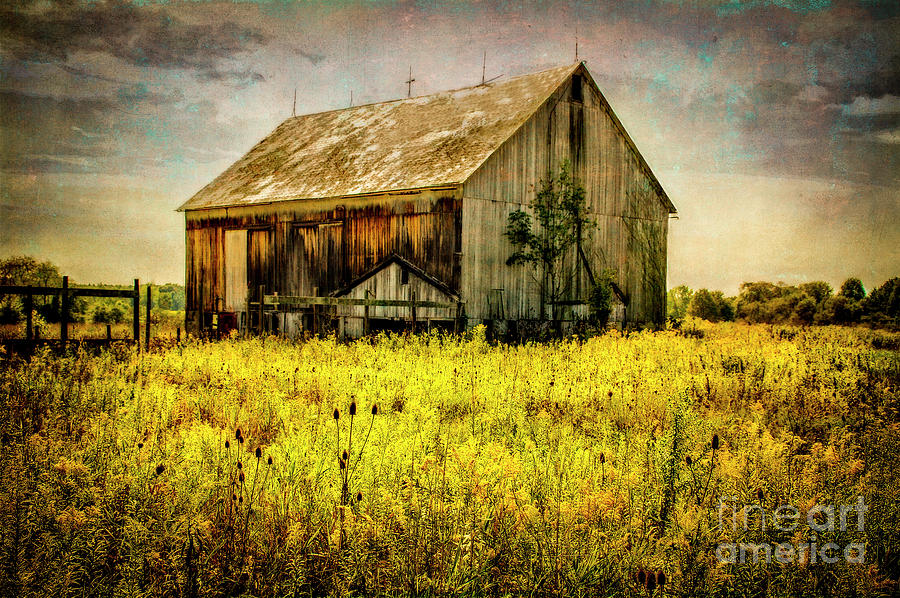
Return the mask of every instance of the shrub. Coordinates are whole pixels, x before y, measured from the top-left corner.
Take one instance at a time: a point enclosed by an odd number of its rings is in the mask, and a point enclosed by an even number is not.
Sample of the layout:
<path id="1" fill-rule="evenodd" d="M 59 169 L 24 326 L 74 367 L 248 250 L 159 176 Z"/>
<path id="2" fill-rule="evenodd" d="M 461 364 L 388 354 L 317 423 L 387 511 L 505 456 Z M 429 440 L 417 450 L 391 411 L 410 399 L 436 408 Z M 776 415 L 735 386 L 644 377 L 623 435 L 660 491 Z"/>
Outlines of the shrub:
<path id="1" fill-rule="evenodd" d="M 614 271 L 608 270 L 602 273 L 591 289 L 589 297 L 589 302 L 594 319 L 600 327 L 605 327 L 607 323 L 612 310 L 614 290 L 613 292 L 613 284 L 615 275 Z"/>

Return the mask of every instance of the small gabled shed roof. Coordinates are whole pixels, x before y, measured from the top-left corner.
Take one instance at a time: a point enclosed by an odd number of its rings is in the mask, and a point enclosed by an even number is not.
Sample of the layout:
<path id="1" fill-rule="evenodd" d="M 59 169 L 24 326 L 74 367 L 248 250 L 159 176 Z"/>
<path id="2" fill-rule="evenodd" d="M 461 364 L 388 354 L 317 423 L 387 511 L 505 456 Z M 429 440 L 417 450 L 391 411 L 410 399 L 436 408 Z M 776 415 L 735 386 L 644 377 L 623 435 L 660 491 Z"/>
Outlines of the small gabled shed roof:
<path id="1" fill-rule="evenodd" d="M 435 288 L 448 297 L 455 300 L 459 300 L 459 294 L 448 285 L 442 281 L 432 276 L 408 260 L 393 252 L 344 287 L 331 293 L 331 296 L 336 297 L 345 296 L 369 279 L 392 264 L 396 264 L 402 269 L 411 273 Z"/>

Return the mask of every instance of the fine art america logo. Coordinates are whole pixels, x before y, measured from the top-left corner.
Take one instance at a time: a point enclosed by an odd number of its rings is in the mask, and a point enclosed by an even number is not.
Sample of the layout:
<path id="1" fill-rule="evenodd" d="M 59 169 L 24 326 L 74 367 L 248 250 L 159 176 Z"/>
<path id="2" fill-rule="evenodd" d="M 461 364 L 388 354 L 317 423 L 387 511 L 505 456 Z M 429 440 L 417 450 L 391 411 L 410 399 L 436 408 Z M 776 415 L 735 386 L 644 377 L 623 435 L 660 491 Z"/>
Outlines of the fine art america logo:
<path id="1" fill-rule="evenodd" d="M 847 532 L 848 524 L 858 532 L 864 531 L 867 506 L 861 495 L 854 504 L 836 506 L 816 504 L 806 512 L 805 517 L 794 505 L 782 504 L 769 514 L 758 504 L 738 506 L 737 496 L 719 498 L 718 509 L 718 519 L 719 529 L 724 531 L 730 520 L 732 531 L 737 532 L 742 527 L 744 532 L 749 532 L 753 521 L 753 527 L 763 533 L 770 531 L 774 532 L 795 533 L 793 542 L 767 543 L 720 543 L 715 550 L 717 559 L 723 563 L 740 563 L 775 562 L 784 564 L 797 563 L 818 563 L 833 564 L 842 561 L 849 563 L 865 563 L 865 544 L 852 542 L 841 545 L 831 541 L 821 542 L 818 534 L 831 536 L 836 532 Z M 809 529 L 808 541 L 799 541 L 804 535 L 803 524 Z"/>

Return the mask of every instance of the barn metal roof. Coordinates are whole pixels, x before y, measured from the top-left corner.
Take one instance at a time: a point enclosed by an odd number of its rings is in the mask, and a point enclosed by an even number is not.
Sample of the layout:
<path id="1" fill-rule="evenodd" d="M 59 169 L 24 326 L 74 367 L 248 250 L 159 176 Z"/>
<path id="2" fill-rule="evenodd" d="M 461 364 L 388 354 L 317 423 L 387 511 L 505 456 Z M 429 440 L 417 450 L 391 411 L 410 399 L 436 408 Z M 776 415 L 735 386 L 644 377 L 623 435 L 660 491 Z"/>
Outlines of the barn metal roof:
<path id="1" fill-rule="evenodd" d="M 464 89 L 289 118 L 239 160 L 180 207 L 178 211 L 261 204 L 278 201 L 338 197 L 448 185 L 461 184 L 505 141 L 520 127 L 580 64 L 574 64 Z"/>

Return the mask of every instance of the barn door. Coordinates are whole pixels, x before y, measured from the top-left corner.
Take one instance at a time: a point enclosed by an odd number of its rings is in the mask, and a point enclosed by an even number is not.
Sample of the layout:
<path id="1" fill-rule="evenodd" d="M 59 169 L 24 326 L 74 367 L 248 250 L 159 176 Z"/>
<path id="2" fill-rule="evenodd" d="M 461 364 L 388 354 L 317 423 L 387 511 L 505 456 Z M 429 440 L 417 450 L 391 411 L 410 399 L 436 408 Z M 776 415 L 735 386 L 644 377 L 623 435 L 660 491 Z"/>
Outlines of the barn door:
<path id="1" fill-rule="evenodd" d="M 343 260 L 342 241 L 343 225 L 339 222 L 320 223 L 296 225 L 292 232 L 292 275 L 294 291 L 299 296 L 311 296 L 316 292 L 321 296 L 338 289 L 343 280 Z"/>
<path id="2" fill-rule="evenodd" d="M 291 293 L 301 296 L 312 296 L 314 287 L 318 286 L 316 277 L 312 269 L 317 260 L 317 227 L 313 225 L 303 225 L 292 228 L 292 265 L 290 274 L 292 281 Z"/>
<path id="3" fill-rule="evenodd" d="M 320 283 L 320 294 L 330 293 L 338 289 L 343 281 L 343 268 L 344 264 L 342 246 L 343 224 L 339 222 L 322 223 L 318 227 L 317 239 L 322 268 L 319 275 Z"/>
<path id="4" fill-rule="evenodd" d="M 247 291 L 247 246 L 248 232 L 244 230 L 225 230 L 225 293 L 224 310 L 232 312 L 241 312 L 246 309 Z"/>
<path id="5" fill-rule="evenodd" d="M 263 284 L 265 294 L 271 294 L 277 290 L 273 274 L 274 258 L 274 249 L 273 245 L 274 233 L 273 229 L 256 229 L 248 231 L 248 257 L 247 261 L 248 265 L 247 279 L 250 286 L 250 295 L 254 301 L 259 301 L 259 287 Z"/>

